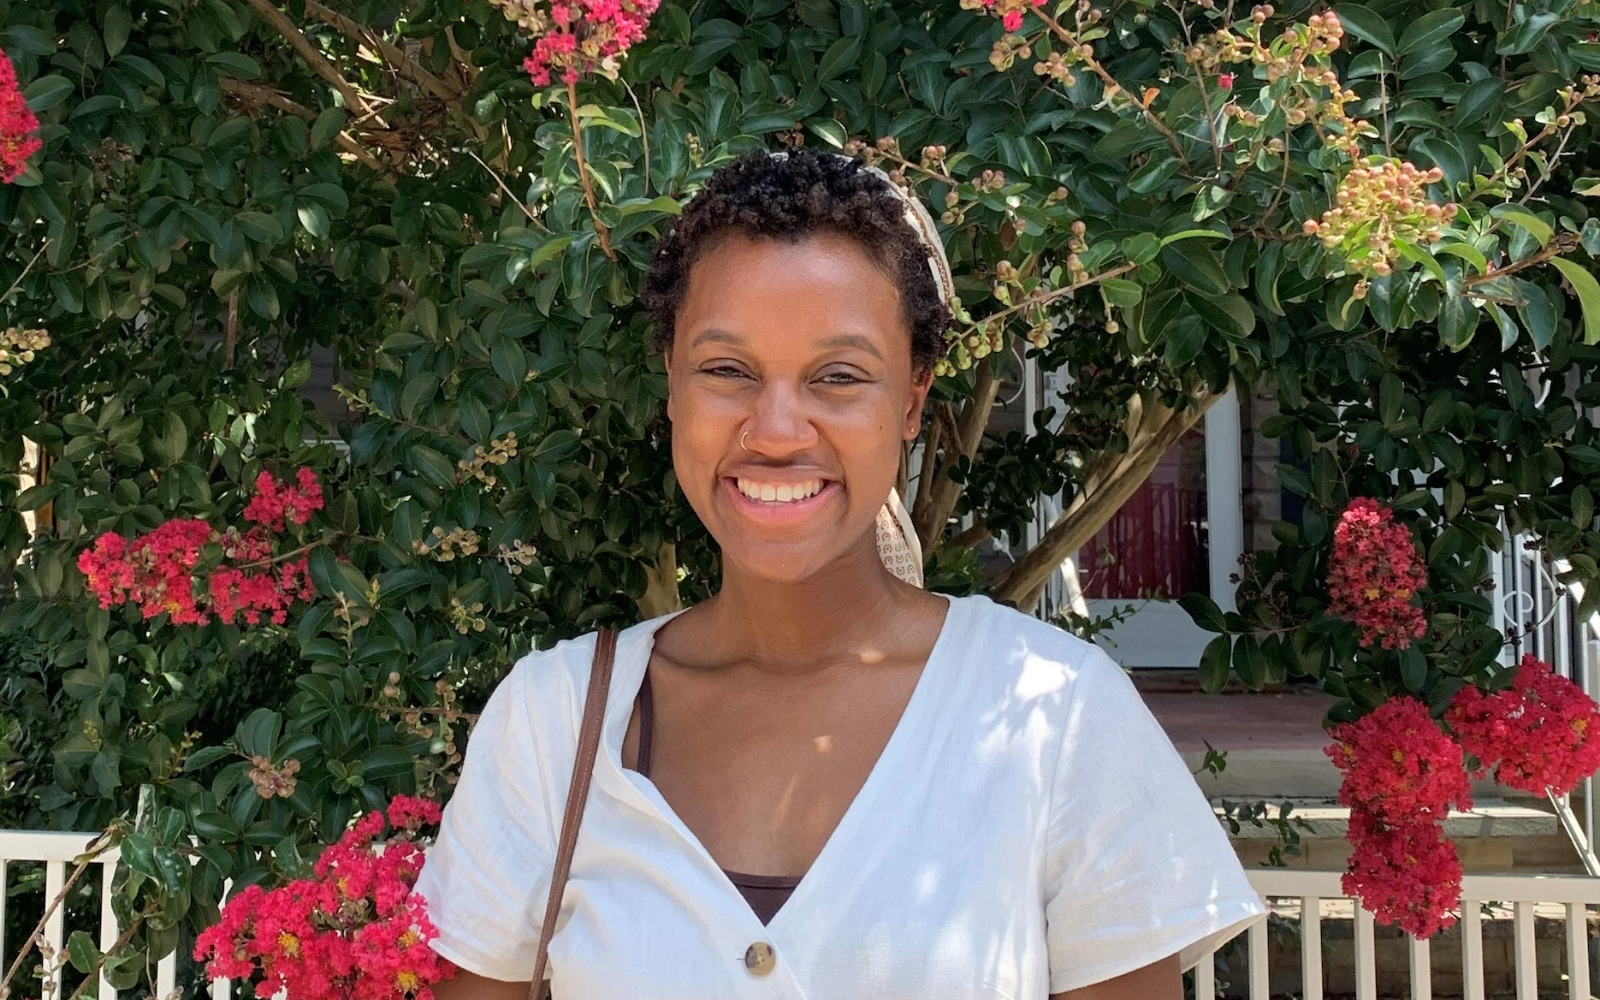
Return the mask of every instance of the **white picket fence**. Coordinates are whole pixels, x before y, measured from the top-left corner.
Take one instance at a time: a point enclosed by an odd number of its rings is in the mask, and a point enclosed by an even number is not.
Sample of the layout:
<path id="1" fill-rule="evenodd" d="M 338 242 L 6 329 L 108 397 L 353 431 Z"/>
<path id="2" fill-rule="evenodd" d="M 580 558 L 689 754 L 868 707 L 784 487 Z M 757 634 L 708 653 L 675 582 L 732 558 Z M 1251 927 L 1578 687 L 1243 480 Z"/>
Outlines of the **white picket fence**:
<path id="1" fill-rule="evenodd" d="M 1461 927 L 1463 965 L 1459 972 L 1466 1000 L 1486 1000 L 1481 903 L 1491 902 L 1514 912 L 1515 1000 L 1537 1000 L 1542 985 L 1548 993 L 1560 983 L 1539 982 L 1535 951 L 1535 906 L 1545 913 L 1558 906 L 1565 914 L 1566 997 L 1570 1000 L 1590 1000 L 1588 907 L 1600 907 L 1600 879 L 1583 876 L 1487 876 L 1466 876 Z M 1250 872 L 1253 886 L 1270 902 L 1297 904 L 1300 943 L 1298 993 L 1301 1000 L 1324 1000 L 1322 912 L 1326 902 L 1343 899 L 1337 872 L 1260 869 Z M 42 896 L 46 902 L 58 896 L 77 858 L 95 838 L 93 834 L 0 831 L 0 878 L 17 862 L 43 863 L 45 874 Z M 1228 990 L 1229 995 L 1269 1000 L 1269 925 L 1261 920 L 1245 930 L 1245 975 Z M 1379 1000 L 1376 926 L 1370 913 L 1354 908 L 1355 1000 Z M 102 950 L 114 943 L 119 932 L 110 905 L 112 869 L 117 859 L 114 850 L 98 858 L 80 881 L 99 885 L 98 937 Z M 1409 996 L 1414 1000 L 1433 1000 L 1435 969 L 1428 941 L 1408 939 L 1410 962 Z M 175 953 L 158 962 L 150 985 L 157 1000 L 171 996 L 177 988 L 178 957 Z M 1194 997 L 1210 998 L 1218 996 L 1214 962 L 1207 956 L 1196 969 Z M 67 934 L 63 909 L 58 909 L 46 926 L 44 938 L 56 954 L 62 954 Z M 22 942 L 4 940 L 4 893 L 0 891 L 0 954 L 8 967 Z M 39 977 L 23 974 L 14 985 L 14 997 L 38 996 Z M 227 1000 L 233 991 L 228 981 L 216 981 L 209 991 L 213 1000 Z M 50 974 L 51 995 L 62 1000 L 60 967 Z M 117 994 L 102 979 L 98 1000 L 112 1000 Z M 24 967 L 30 972 L 39 962 L 32 955 Z"/>
<path id="2" fill-rule="evenodd" d="M 1565 996 L 1572 1000 L 1591 1000 L 1588 927 L 1589 907 L 1600 903 L 1600 879 L 1584 876 L 1469 875 L 1464 878 L 1460 927 L 1462 964 L 1458 972 L 1465 1000 L 1486 1000 L 1482 903 L 1512 910 L 1515 1000 L 1538 1000 L 1541 985 L 1548 996 L 1559 983 L 1539 983 L 1535 933 L 1535 908 L 1561 907 L 1565 916 Z M 1300 1000 L 1324 1000 L 1322 912 L 1326 902 L 1343 899 L 1339 872 L 1258 869 L 1249 873 L 1254 887 L 1266 900 L 1298 903 Z M 1355 1000 L 1379 1000 L 1376 926 L 1371 912 L 1354 907 Z M 1229 991 L 1253 1000 L 1269 1000 L 1269 926 L 1260 920 L 1245 930 L 1246 954 L 1243 988 Z M 1410 1000 L 1433 1000 L 1435 981 L 1443 972 L 1434 964 L 1430 941 L 1407 937 Z M 1195 997 L 1216 997 L 1214 962 L 1203 958 L 1196 970 Z"/>

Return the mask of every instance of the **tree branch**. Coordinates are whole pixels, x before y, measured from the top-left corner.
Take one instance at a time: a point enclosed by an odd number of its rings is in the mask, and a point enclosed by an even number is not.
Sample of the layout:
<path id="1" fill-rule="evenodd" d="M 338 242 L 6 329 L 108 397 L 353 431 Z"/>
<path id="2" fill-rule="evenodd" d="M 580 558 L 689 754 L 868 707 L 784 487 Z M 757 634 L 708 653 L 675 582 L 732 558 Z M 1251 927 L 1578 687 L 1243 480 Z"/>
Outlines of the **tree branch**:
<path id="1" fill-rule="evenodd" d="M 260 105 L 268 105 L 308 121 L 315 121 L 317 114 L 283 94 L 270 88 L 229 78 L 222 78 L 220 82 L 222 90 Z M 347 132 L 340 132 L 336 138 L 340 147 L 376 173 L 388 173 L 380 162 Z"/>
<path id="2" fill-rule="evenodd" d="M 663 542 L 656 561 L 645 569 L 647 584 L 646 591 L 637 601 L 640 612 L 645 618 L 652 618 L 678 610 L 683 607 L 679 589 L 674 544 Z"/>
<path id="3" fill-rule="evenodd" d="M 602 250 L 611 261 L 615 262 L 617 257 L 609 242 L 608 230 L 599 217 L 597 200 L 593 190 L 585 159 L 583 145 L 583 131 L 577 110 L 576 84 L 570 81 L 567 84 L 568 105 L 570 114 L 577 168 L 580 181 Z"/>
<path id="4" fill-rule="evenodd" d="M 958 533 L 946 543 L 949 548 L 972 548 L 993 536 L 986 523 L 980 520 L 975 520 L 972 526 Z"/>
<path id="5" fill-rule="evenodd" d="M 938 472 L 937 453 L 940 446 L 944 428 L 943 422 L 938 418 L 937 408 L 939 404 L 935 401 L 933 416 L 925 436 L 922 455 L 918 471 L 918 489 L 911 506 L 911 514 L 914 525 L 920 522 L 927 508 L 929 500 L 929 486 Z"/>
<path id="6" fill-rule="evenodd" d="M 306 12 L 325 22 L 353 40 L 372 48 L 400 75 L 445 101 L 454 101 L 461 96 L 436 76 L 422 67 L 396 46 L 351 19 L 328 8 L 314 0 L 305 0 Z"/>
<path id="7" fill-rule="evenodd" d="M 921 520 L 913 519 L 923 551 L 930 554 L 938 542 L 959 498 L 961 486 L 951 479 L 945 470 L 956 463 L 960 457 L 973 458 L 981 442 L 999 389 L 999 379 L 994 373 L 994 365 L 986 361 L 978 364 L 976 381 L 971 395 L 959 416 L 947 447 L 948 459 L 929 483 L 919 483 L 919 496 L 926 490 L 928 497 Z"/>
<path id="8" fill-rule="evenodd" d="M 1137 395 L 1130 400 L 1127 423 L 1128 449 L 1119 455 L 1105 455 L 1094 465 L 1073 500 L 1030 551 L 1014 564 L 998 584 L 993 595 L 997 601 L 1011 601 L 1020 609 L 1033 608 L 1051 575 L 1067 556 L 1091 540 L 1148 478 L 1160 458 L 1201 419 L 1220 396 L 1201 389 L 1193 394 L 1194 406 L 1179 413 Z"/>
<path id="9" fill-rule="evenodd" d="M 372 110 L 354 88 L 291 20 L 269 0 L 246 0 L 280 35 L 285 38 L 312 70 L 337 90 L 343 98 L 347 108 L 365 115 L 372 115 Z"/>

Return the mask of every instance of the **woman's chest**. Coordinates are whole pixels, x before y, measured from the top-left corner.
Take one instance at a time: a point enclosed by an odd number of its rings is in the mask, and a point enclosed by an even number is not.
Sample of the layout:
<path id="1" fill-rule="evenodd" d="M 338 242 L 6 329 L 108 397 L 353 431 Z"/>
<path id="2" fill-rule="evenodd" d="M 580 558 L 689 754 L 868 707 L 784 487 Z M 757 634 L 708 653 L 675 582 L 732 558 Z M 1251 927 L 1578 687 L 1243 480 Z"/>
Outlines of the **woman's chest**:
<path id="1" fill-rule="evenodd" d="M 653 1000 L 714 1000 L 750 997 L 885 1000 L 987 1000 L 1044 996 L 1047 983 L 1037 798 L 1022 779 L 955 775 L 937 784 L 932 774 L 895 775 L 895 794 L 852 806 L 777 916 L 764 926 L 711 856 L 647 781 L 617 771 L 606 778 L 626 783 L 624 794 L 593 799 L 551 953 L 555 997 L 649 997 Z"/>
<path id="2" fill-rule="evenodd" d="M 886 750 L 911 696 L 918 673 L 908 668 L 881 664 L 878 669 L 784 690 L 785 678 L 748 684 L 723 683 L 715 691 L 701 691 L 669 671 L 647 676 L 634 709 L 640 718 L 634 747 L 624 749 L 624 765 L 645 774 L 682 822 L 724 868 L 742 872 L 797 876 L 807 871 L 866 784 Z"/>

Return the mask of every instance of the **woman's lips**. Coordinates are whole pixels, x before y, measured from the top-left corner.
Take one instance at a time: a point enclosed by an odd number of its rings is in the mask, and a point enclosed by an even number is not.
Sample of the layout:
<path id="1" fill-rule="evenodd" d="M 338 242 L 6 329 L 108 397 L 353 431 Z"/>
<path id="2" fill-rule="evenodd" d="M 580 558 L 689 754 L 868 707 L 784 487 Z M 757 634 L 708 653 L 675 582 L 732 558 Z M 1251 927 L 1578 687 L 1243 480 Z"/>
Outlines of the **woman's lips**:
<path id="1" fill-rule="evenodd" d="M 821 506 L 842 490 L 841 483 L 825 479 L 823 487 L 818 493 L 804 499 L 784 502 L 755 500 L 739 490 L 735 479 L 723 476 L 719 482 L 731 501 L 743 515 L 759 523 L 770 525 L 786 525 L 796 523 L 809 517 Z"/>

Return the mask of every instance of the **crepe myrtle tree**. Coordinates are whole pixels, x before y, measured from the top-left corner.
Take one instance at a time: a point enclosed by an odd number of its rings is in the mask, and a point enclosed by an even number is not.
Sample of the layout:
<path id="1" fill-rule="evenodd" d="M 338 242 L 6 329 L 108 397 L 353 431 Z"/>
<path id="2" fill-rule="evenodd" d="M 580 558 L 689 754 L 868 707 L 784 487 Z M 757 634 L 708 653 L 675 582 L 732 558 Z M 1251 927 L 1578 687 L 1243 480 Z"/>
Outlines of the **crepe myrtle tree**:
<path id="1" fill-rule="evenodd" d="M 0 546 L 13 569 L 0 616 L 17 700 L 0 709 L 7 752 L 54 766 L 9 768 L 4 807 L 11 823 L 117 831 L 127 872 L 115 895 L 128 937 L 106 972 L 121 984 L 215 917 L 220 888 L 292 876 L 353 817 L 399 792 L 446 792 L 478 702 L 521 651 L 596 627 L 669 611 L 708 594 L 719 557 L 674 484 L 661 404 L 666 384 L 637 295 L 654 239 L 713 170 L 748 148 L 798 145 L 855 152 L 934 205 L 962 301 L 926 415 L 913 516 L 935 584 L 1032 606 L 1053 569 L 1102 527 L 1229 386 L 1273 385 L 1282 411 L 1268 427 L 1293 457 L 1281 473 L 1306 510 L 1243 568 L 1238 612 L 1187 599 L 1199 623 L 1219 633 L 1200 668 L 1207 687 L 1314 676 L 1353 716 L 1403 690 L 1442 702 L 1468 681 L 1491 686 L 1502 636 L 1488 626 L 1486 553 L 1507 523 L 1569 561 L 1572 581 L 1595 583 L 1600 537 L 1593 528 L 1600 310 L 1589 110 L 1600 62 L 1593 5 L 1568 0 L 1342 4 L 907 2 L 738 0 L 604 5 L 503 0 L 0 0 L 0 36 L 42 144 L 0 190 L 0 325 L 17 357 L 0 375 Z M 1425 553 L 1424 634 L 1401 650 L 1374 643 L 1333 607 L 1327 572 L 1339 513 L 1357 496 L 1382 501 Z M 1065 411 L 1027 435 L 989 433 L 1007 358 L 1023 352 L 1069 377 Z M 1066 510 L 998 580 L 982 580 L 972 548 L 989 535 L 1018 546 L 1038 495 L 1061 492 Z M 306 402 L 314 357 L 335 359 L 339 415 Z M 85 974 L 103 959 L 83 936 L 69 958 Z"/>

